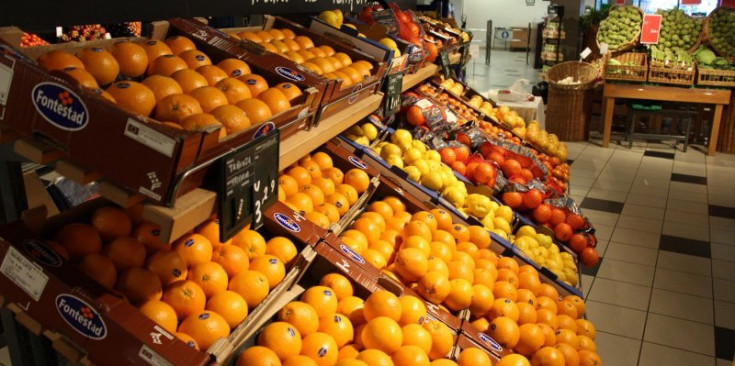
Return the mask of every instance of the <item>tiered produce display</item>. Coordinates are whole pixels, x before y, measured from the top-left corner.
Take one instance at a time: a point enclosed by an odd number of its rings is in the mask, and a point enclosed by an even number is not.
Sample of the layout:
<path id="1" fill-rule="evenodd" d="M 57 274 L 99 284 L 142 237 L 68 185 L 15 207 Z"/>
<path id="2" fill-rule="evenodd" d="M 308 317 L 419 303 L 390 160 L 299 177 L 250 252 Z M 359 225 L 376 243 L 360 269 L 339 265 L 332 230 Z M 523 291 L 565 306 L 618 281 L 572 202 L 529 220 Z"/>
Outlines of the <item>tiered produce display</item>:
<path id="1" fill-rule="evenodd" d="M 437 53 L 467 46 L 471 36 L 445 22 L 390 5 L 387 9 L 370 4 L 355 18 L 331 9 L 313 18 L 383 51 L 372 55 L 318 35 L 285 19 L 270 17 L 267 27 L 218 31 L 195 21 L 173 20 L 165 39 L 100 41 L 89 48 L 83 43 L 43 46 L 34 38 L 24 38 L 25 55 L 35 55 L 36 63 L 20 61 L 46 84 L 54 83 L 60 104 L 89 111 L 89 128 L 101 121 L 95 111 L 104 107 L 125 117 L 128 124 L 110 124 L 108 133 L 143 134 L 148 142 L 171 143 L 175 169 L 148 179 L 165 179 L 171 202 L 150 197 L 148 201 L 96 199 L 45 221 L 23 220 L 0 227 L 0 256 L 22 268 L 36 268 L 28 276 L 44 275 L 49 284 L 39 290 L 20 280 L 24 272 L 2 270 L 3 304 L 64 344 L 65 356 L 75 361 L 101 364 L 166 362 L 179 365 L 317 365 L 321 366 L 434 365 L 441 366 L 602 365 L 596 350 L 594 326 L 585 317 L 578 266 L 598 264 L 593 227 L 566 192 L 570 177 L 565 144 L 507 107 L 497 106 L 459 80 L 432 75 L 426 80 L 415 77 L 425 70 L 436 70 Z M 359 101 L 382 97 L 377 87 L 384 75 L 404 73 L 404 94 L 399 86 L 397 112 Z M 82 181 L 103 167 L 70 151 L 56 155 L 83 172 Z M 396 25 L 383 35 L 357 33 L 345 28 L 370 29 L 371 21 Z M 254 155 L 274 145 L 288 146 L 288 157 Z M 123 34 L 139 32 L 138 23 L 106 28 Z M 315 150 L 299 150 L 303 137 L 320 142 Z M 135 190 L 105 170 L 103 176 L 128 191 Z M 210 198 L 194 201 L 174 190 L 182 189 Z M 245 188 L 245 195 L 233 197 L 233 181 Z M 262 170 L 278 172 L 271 180 L 258 180 Z M 154 152 L 132 151 L 135 159 L 144 160 Z M 230 238 L 226 222 L 242 223 Z M 227 175 L 247 165 L 252 168 L 242 175 Z M 234 213 L 222 209 L 232 197 Z M 359 117 L 344 115 L 360 105 Z M 125 160 L 132 168 L 147 162 Z M 183 154 L 183 142 L 196 148 Z M 34 135 L 21 131 L 25 142 Z M 173 180 L 177 173 L 191 180 Z M 158 145 L 158 155 L 169 151 Z M 164 236 L 162 222 L 170 225 Z"/>

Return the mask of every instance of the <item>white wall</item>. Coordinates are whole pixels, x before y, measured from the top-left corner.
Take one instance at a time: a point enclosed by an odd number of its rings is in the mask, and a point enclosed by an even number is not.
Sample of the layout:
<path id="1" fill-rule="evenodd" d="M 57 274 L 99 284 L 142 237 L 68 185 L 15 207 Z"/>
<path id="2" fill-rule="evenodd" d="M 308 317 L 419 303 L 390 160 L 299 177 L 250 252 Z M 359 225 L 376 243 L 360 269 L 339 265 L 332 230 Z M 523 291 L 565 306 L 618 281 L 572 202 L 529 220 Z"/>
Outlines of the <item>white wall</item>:
<path id="1" fill-rule="evenodd" d="M 524 0 L 464 0 L 462 5 L 463 11 L 468 17 L 467 28 L 477 28 L 486 29 L 487 20 L 493 20 L 493 28 L 500 27 L 510 27 L 514 26 L 523 27 L 527 27 L 529 22 L 537 23 L 542 21 L 542 18 L 547 14 L 547 10 L 551 2 L 549 1 L 536 0 L 534 6 L 527 6 Z"/>

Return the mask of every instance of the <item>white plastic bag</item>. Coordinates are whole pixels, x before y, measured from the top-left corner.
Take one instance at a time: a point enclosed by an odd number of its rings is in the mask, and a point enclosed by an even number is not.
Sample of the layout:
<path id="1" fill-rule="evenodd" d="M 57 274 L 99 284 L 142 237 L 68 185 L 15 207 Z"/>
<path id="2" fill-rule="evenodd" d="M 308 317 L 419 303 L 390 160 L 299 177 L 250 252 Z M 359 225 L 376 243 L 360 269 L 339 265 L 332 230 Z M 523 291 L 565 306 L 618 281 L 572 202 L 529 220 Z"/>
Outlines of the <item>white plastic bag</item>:
<path id="1" fill-rule="evenodd" d="M 503 89 L 498 91 L 498 100 L 501 101 L 517 102 L 520 101 L 533 101 L 534 97 L 526 88 L 530 85 L 530 81 L 526 79 L 518 79 L 507 89 Z"/>

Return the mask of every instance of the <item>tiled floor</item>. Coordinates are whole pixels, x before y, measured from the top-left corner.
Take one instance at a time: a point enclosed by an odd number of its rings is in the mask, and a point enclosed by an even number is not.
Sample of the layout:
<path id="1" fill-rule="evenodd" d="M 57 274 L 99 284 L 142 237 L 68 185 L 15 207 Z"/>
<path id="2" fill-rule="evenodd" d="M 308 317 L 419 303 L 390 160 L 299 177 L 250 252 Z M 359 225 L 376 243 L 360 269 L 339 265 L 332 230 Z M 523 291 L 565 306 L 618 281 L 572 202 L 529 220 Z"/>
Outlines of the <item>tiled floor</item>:
<path id="1" fill-rule="evenodd" d="M 489 66 L 485 66 L 484 49 L 482 49 L 481 57 L 474 59 L 467 65 L 466 78 L 468 85 L 480 91 L 485 91 L 493 89 L 505 89 L 509 87 L 518 79 L 528 79 L 532 85 L 540 81 L 540 70 L 533 69 L 533 55 L 529 56 L 529 65 L 526 64 L 526 52 L 513 52 L 505 50 L 492 50 L 491 57 L 491 61 Z"/>
<path id="2" fill-rule="evenodd" d="M 601 262 L 596 268 L 584 269 L 583 281 L 589 318 L 598 328 L 597 342 L 598 350 L 606 366 L 657 365 L 731 365 L 735 348 L 735 156 L 724 154 L 706 158 L 702 147 L 692 146 L 684 153 L 664 144 L 637 142 L 632 149 L 614 144 L 609 148 L 601 148 L 597 141 L 586 143 L 567 143 L 573 163 L 571 167 L 571 195 L 582 208 L 597 230 L 598 246 Z"/>

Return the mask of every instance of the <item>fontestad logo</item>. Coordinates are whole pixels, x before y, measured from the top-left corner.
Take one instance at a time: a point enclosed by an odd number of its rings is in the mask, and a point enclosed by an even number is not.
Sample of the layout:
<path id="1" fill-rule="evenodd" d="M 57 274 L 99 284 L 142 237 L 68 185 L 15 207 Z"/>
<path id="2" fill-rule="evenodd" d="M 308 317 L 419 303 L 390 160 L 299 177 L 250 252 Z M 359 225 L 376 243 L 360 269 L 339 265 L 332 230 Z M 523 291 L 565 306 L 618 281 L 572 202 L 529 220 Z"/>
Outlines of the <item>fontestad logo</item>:
<path id="1" fill-rule="evenodd" d="M 56 297 L 56 304 L 57 310 L 64 321 L 75 330 L 82 335 L 95 340 L 100 340 L 105 338 L 107 334 L 106 325 L 98 312 L 84 300 L 70 294 L 61 294 Z"/>
<path id="2" fill-rule="evenodd" d="M 274 216 L 275 220 L 282 226 L 287 229 L 293 232 L 300 232 L 300 226 L 293 220 L 287 216 L 283 214 L 279 213 L 275 213 Z"/>
<path id="3" fill-rule="evenodd" d="M 364 170 L 367 169 L 367 165 L 360 159 L 353 155 L 354 156 L 349 156 L 348 159 L 352 164 L 359 168 Z"/>
<path id="4" fill-rule="evenodd" d="M 48 247 L 45 243 L 39 240 L 28 239 L 23 242 L 23 247 L 26 252 L 27 253 L 38 261 L 49 266 L 54 267 L 60 267 L 62 264 L 62 260 L 60 256 L 52 249 Z"/>
<path id="5" fill-rule="evenodd" d="M 479 338 L 485 343 L 490 345 L 492 349 L 496 350 L 496 351 L 500 352 L 503 350 L 502 346 L 489 336 L 488 335 L 484 333 L 479 333 Z"/>
<path id="6" fill-rule="evenodd" d="M 305 80 L 305 77 L 298 72 L 287 67 L 285 67 L 279 66 L 275 68 L 275 71 L 282 76 L 290 80 L 299 82 Z"/>
<path id="7" fill-rule="evenodd" d="M 343 244 L 340 244 L 340 248 L 342 252 L 354 261 L 363 264 L 365 263 L 365 260 L 355 251 L 351 248 Z"/>
<path id="8" fill-rule="evenodd" d="M 69 131 L 77 131 L 82 129 L 87 125 L 89 118 L 87 107 L 75 93 L 62 85 L 50 82 L 43 82 L 36 85 L 32 91 L 32 101 L 34 106 L 40 115 L 47 121 L 58 128 Z"/>

